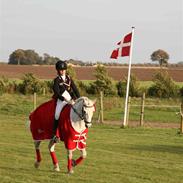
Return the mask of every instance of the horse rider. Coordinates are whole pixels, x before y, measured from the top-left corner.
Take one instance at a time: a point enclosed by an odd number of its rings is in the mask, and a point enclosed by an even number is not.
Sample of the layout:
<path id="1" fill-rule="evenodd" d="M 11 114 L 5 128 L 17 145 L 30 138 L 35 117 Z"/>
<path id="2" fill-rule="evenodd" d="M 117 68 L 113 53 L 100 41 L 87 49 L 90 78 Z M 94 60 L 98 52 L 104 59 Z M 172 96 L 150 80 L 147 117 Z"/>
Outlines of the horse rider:
<path id="1" fill-rule="evenodd" d="M 55 65 L 56 70 L 58 75 L 54 80 L 53 89 L 54 93 L 53 98 L 57 99 L 55 113 L 54 119 L 53 130 L 52 142 L 56 143 L 60 140 L 59 139 L 56 135 L 58 125 L 59 121 L 60 114 L 63 108 L 68 102 L 71 103 L 76 99 L 80 97 L 80 93 L 79 93 L 78 89 L 75 84 L 71 77 L 66 73 L 67 67 L 67 66 L 66 62 L 59 60 Z"/>

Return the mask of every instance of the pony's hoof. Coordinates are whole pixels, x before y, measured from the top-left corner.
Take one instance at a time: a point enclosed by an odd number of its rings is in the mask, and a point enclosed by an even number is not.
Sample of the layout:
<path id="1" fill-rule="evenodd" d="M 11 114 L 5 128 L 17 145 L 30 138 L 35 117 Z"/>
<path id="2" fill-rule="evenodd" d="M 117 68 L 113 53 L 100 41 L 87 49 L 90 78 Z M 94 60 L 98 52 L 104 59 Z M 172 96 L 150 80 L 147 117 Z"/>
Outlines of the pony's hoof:
<path id="1" fill-rule="evenodd" d="M 59 172 L 60 170 L 59 165 L 57 164 L 55 165 L 54 166 L 54 171 Z"/>
<path id="2" fill-rule="evenodd" d="M 69 175 L 74 173 L 74 171 L 72 169 L 68 171 L 68 173 Z"/>
<path id="3" fill-rule="evenodd" d="M 53 169 L 55 170 L 53 171 L 60 172 L 60 168 L 58 167 Z"/>
<path id="4" fill-rule="evenodd" d="M 72 167 L 75 167 L 77 165 L 76 160 L 72 159 Z"/>
<path id="5" fill-rule="evenodd" d="M 35 169 L 36 168 L 39 168 L 40 164 L 41 163 L 36 161 L 34 164 Z"/>

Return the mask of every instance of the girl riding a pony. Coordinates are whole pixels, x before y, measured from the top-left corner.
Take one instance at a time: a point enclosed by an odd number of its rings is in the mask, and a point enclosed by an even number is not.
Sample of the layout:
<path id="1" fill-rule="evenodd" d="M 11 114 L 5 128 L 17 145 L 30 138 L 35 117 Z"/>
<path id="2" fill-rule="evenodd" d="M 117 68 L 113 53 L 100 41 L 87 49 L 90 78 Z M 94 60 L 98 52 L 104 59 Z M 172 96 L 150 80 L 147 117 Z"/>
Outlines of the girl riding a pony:
<path id="1" fill-rule="evenodd" d="M 73 101 L 80 97 L 80 94 L 74 82 L 70 76 L 66 73 L 67 67 L 67 66 L 66 62 L 59 60 L 55 65 L 56 70 L 58 75 L 54 80 L 53 89 L 54 93 L 53 98 L 56 99 L 56 106 L 54 118 L 53 129 L 52 142 L 54 143 L 56 143 L 60 140 L 59 139 L 56 134 L 59 120 L 60 114 L 64 106 L 69 102 L 69 103 L 73 103 Z"/>

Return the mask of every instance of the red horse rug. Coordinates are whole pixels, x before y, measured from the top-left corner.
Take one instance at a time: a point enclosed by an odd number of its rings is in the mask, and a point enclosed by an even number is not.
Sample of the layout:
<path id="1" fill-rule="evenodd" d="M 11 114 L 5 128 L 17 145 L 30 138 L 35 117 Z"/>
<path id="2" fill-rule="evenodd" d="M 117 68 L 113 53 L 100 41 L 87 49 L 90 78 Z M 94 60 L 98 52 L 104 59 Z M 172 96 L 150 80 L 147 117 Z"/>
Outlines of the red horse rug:
<path id="1" fill-rule="evenodd" d="M 53 129 L 54 114 L 55 112 L 56 101 L 53 99 L 41 105 L 34 111 L 30 114 L 29 118 L 31 122 L 30 127 L 33 139 L 39 141 L 48 139 L 49 141 L 52 137 Z M 72 106 L 70 105 L 66 105 L 63 109 L 60 115 L 59 123 L 57 131 L 57 135 L 63 142 L 64 140 L 65 147 L 70 150 L 78 149 L 80 150 L 86 147 L 86 140 L 88 131 L 87 127 L 81 132 L 76 131 L 73 127 L 71 123 L 71 112 Z"/>

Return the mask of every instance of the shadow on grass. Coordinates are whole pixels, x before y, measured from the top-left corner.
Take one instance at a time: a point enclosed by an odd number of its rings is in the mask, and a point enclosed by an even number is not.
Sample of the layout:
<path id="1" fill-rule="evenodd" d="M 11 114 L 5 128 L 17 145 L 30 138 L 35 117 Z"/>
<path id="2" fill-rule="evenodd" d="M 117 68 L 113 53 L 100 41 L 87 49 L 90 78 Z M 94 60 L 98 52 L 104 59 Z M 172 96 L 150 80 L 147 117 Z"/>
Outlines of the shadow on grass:
<path id="1" fill-rule="evenodd" d="M 9 171 L 13 171 L 13 172 L 17 171 L 20 172 L 18 171 L 28 172 L 32 171 L 47 172 L 55 172 L 52 170 L 38 169 L 33 168 L 35 167 L 31 168 L 27 168 L 13 167 L 0 166 L 0 169 Z"/>
<path id="2" fill-rule="evenodd" d="M 128 147 L 129 149 L 139 151 L 144 151 L 159 152 L 173 153 L 178 154 L 183 154 L 183 147 L 181 146 L 164 145 L 159 145 L 159 144 L 157 145 L 135 145 L 132 147 Z"/>
<path id="3" fill-rule="evenodd" d="M 66 171 L 62 170 L 58 172 L 52 169 L 47 169 L 47 170 L 39 168 L 37 169 L 33 167 L 32 168 L 28 168 L 12 167 L 0 166 L 0 170 L 4 170 L 8 172 L 13 172 L 14 174 L 17 170 L 17 172 L 22 172 L 28 174 L 30 174 L 30 172 L 36 173 L 35 172 L 43 173 L 47 173 L 55 175 L 61 174 L 64 175 L 69 175 L 68 172 L 69 171 Z"/>

